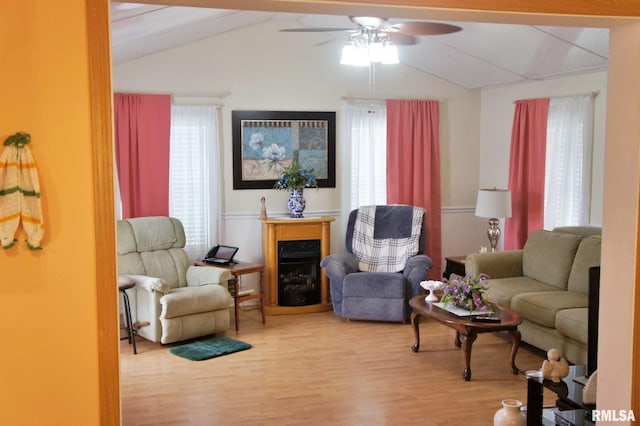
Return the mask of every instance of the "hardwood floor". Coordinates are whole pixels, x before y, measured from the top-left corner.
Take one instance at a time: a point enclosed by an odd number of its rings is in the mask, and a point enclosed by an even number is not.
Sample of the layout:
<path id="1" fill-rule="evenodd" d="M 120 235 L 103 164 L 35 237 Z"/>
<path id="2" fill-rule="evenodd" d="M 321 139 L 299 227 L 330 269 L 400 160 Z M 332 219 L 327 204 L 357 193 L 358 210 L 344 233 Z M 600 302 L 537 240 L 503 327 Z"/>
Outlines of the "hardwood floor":
<path id="1" fill-rule="evenodd" d="M 454 331 L 431 320 L 421 321 L 421 349 L 418 354 L 411 351 L 414 338 L 411 325 L 343 320 L 331 312 L 267 317 L 267 324 L 262 326 L 259 311 L 241 311 L 240 332 L 235 332 L 232 326 L 224 335 L 252 344 L 252 349 L 206 361 L 194 362 L 172 355 L 168 349 L 179 344 L 161 346 L 138 337 L 138 355 L 134 355 L 126 340 L 121 342 L 121 382 L 123 425 L 393 425 L 490 425 L 502 399 L 513 398 L 526 402 L 526 381 L 523 375 L 512 375 L 509 368 L 510 342 L 505 334 L 480 334 L 473 346 L 471 366 L 473 379 L 466 383 L 462 378 L 464 363 L 462 351 L 454 347 Z M 542 353 L 522 344 L 515 361 L 520 370 L 539 369 L 543 360 Z"/>

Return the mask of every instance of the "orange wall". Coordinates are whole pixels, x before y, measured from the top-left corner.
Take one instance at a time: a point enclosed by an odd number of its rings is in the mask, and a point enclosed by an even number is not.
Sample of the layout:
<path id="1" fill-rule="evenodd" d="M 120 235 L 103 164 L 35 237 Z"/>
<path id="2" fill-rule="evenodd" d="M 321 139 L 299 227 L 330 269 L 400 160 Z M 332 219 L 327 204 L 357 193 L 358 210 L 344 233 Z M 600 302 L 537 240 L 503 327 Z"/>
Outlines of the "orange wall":
<path id="1" fill-rule="evenodd" d="M 24 234 L 13 248 L 0 251 L 0 334 L 3 340 L 0 355 L 0 425 L 28 425 L 99 424 L 99 400 L 95 252 L 94 196 L 92 183 L 88 75 L 85 17 L 85 2 L 81 0 L 1 0 L 0 5 L 0 51 L 2 55 L 0 70 L 0 140 L 20 130 L 32 135 L 31 148 L 39 168 L 46 232 L 42 252 L 32 252 L 24 245 Z"/>

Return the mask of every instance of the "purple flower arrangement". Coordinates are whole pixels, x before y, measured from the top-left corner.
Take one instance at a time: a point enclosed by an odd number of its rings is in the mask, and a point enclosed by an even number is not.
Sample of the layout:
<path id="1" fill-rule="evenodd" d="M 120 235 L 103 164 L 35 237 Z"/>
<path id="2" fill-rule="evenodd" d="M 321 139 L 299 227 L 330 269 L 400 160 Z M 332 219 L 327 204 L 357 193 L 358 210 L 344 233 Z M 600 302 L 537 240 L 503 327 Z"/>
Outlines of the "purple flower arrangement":
<path id="1" fill-rule="evenodd" d="M 463 278 L 454 278 L 450 280 L 444 279 L 444 293 L 440 301 L 446 306 L 452 304 L 458 307 L 472 311 L 478 310 L 485 311 L 489 310 L 490 304 L 484 299 L 484 293 L 489 286 L 487 281 L 489 277 L 485 274 L 481 274 L 476 277 L 472 277 L 468 275 Z"/>

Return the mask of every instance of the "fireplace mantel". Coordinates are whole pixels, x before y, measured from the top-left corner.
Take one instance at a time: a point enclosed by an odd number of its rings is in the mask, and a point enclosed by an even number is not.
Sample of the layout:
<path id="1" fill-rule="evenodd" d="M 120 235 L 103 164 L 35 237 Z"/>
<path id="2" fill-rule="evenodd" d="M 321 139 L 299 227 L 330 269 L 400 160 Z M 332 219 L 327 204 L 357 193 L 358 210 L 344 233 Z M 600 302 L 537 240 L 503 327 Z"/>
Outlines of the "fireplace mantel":
<path id="1" fill-rule="evenodd" d="M 330 223 L 335 221 L 335 217 L 306 217 L 293 219 L 285 218 L 268 218 L 262 220 L 262 237 L 263 253 L 265 268 L 264 285 L 266 302 L 265 311 L 267 315 L 291 314 L 320 312 L 332 310 L 332 306 L 329 298 L 328 279 L 323 268 L 320 272 L 321 297 L 319 304 L 300 306 L 279 306 L 278 301 L 278 242 L 286 241 L 320 240 L 320 258 L 330 255 Z"/>

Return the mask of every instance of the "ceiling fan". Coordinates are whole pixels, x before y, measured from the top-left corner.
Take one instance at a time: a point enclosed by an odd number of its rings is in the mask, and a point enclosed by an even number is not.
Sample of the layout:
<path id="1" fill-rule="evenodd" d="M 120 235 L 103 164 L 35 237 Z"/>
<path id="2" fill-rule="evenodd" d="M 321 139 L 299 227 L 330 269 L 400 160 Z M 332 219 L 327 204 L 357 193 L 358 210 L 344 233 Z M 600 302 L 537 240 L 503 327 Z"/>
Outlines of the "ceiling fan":
<path id="1" fill-rule="evenodd" d="M 447 34 L 459 31 L 463 28 L 453 25 L 440 23 L 421 21 L 415 21 L 393 24 L 390 23 L 388 18 L 370 17 L 356 17 L 350 16 L 349 20 L 356 26 L 348 28 L 337 27 L 319 28 L 293 28 L 279 30 L 285 32 L 346 32 L 351 33 L 351 39 L 361 39 L 366 40 L 370 43 L 378 41 L 383 42 L 391 42 L 397 45 L 412 45 L 418 42 L 417 36 L 426 36 Z"/>

